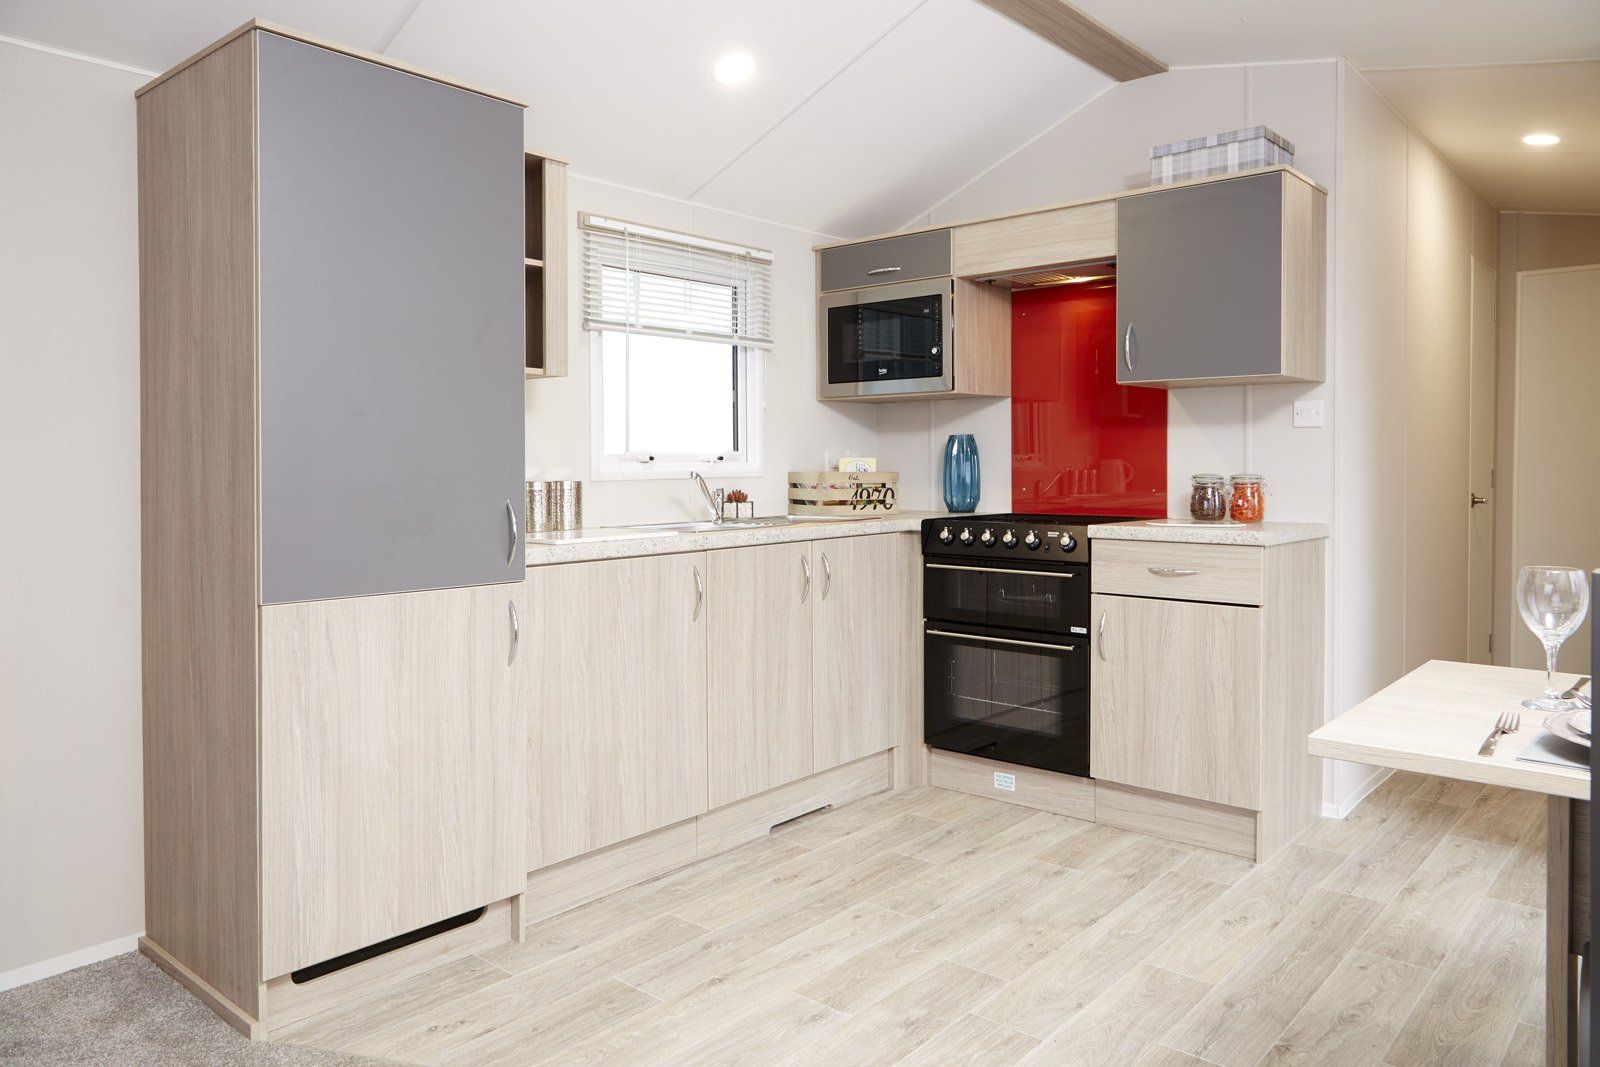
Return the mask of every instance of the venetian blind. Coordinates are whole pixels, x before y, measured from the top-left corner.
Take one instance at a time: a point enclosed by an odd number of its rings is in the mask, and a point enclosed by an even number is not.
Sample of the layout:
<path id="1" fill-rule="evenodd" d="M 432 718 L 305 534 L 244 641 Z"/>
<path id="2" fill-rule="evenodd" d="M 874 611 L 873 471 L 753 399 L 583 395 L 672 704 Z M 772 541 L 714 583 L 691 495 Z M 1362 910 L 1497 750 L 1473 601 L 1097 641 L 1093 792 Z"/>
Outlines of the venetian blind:
<path id="1" fill-rule="evenodd" d="M 658 229 L 586 213 L 580 218 L 583 240 L 583 309 L 585 330 L 613 330 L 669 337 L 698 339 L 771 348 L 771 252 Z"/>

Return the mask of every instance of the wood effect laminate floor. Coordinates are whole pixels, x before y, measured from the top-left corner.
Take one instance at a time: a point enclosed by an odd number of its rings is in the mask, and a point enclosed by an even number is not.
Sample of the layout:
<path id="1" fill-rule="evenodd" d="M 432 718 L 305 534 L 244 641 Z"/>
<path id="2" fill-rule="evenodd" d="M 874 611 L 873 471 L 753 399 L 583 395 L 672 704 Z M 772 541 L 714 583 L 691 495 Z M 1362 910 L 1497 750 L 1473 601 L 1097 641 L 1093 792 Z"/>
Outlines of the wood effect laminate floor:
<path id="1" fill-rule="evenodd" d="M 1266 865 L 936 788 L 881 795 L 782 827 L 766 839 L 530 927 L 525 942 L 457 961 L 365 1001 L 296 1025 L 279 1040 L 419 1064 L 899 1064 L 1396 1065 L 1542 1064 L 1544 813 L 1542 797 L 1397 773 L 1344 821 L 1323 820 Z"/>

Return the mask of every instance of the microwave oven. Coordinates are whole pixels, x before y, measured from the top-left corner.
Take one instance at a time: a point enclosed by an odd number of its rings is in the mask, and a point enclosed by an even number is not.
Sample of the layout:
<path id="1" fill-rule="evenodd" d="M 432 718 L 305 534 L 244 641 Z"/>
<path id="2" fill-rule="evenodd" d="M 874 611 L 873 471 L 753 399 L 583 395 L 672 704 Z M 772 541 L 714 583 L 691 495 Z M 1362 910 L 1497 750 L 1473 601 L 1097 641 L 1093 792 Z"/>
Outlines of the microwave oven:
<path id="1" fill-rule="evenodd" d="M 947 276 L 823 293 L 819 299 L 819 395 L 823 398 L 865 398 L 953 391 L 954 280 Z"/>

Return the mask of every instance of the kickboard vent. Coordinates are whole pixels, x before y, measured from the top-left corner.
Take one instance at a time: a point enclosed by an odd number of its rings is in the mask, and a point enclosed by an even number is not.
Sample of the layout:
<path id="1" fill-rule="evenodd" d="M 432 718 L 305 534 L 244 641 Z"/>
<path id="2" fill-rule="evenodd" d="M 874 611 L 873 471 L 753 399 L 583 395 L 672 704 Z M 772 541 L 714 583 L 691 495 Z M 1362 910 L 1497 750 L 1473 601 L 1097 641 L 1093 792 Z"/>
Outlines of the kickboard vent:
<path id="1" fill-rule="evenodd" d="M 481 918 L 488 909 L 484 906 L 387 939 L 328 960 L 293 971 L 290 976 L 293 984 L 303 984 L 438 935 L 470 924 Z"/>

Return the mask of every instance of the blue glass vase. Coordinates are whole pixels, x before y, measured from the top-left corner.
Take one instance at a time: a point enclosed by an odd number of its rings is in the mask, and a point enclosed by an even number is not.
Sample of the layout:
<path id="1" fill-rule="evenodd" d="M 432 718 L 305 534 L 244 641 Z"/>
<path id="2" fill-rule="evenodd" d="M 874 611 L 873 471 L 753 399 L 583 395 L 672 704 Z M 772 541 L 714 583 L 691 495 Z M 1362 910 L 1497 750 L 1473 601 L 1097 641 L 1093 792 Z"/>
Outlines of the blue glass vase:
<path id="1" fill-rule="evenodd" d="M 944 503 L 949 511 L 959 513 L 976 511 L 980 496 L 980 466 L 977 446 L 973 434 L 952 434 L 948 438 L 944 453 L 943 486 Z"/>

